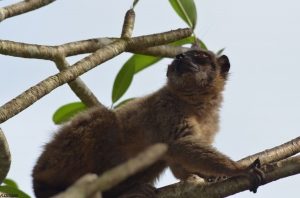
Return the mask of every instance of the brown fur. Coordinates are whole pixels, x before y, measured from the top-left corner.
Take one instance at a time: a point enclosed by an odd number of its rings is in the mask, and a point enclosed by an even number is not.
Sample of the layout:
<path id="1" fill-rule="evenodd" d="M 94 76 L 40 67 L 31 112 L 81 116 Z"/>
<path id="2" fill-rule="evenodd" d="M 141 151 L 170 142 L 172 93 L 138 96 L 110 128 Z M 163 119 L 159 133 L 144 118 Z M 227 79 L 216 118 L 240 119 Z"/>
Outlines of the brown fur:
<path id="1" fill-rule="evenodd" d="M 174 176 L 182 180 L 187 178 L 189 174 L 193 173 L 210 176 L 218 176 L 222 175 L 233 176 L 244 175 L 249 178 L 257 175 L 264 176 L 254 167 L 245 167 L 235 162 L 215 149 L 211 145 L 218 130 L 219 109 L 222 98 L 222 94 L 230 66 L 228 58 L 224 56 L 217 59 L 212 52 L 200 50 L 193 50 L 177 57 L 168 68 L 168 80 L 167 85 L 152 94 L 128 103 L 113 111 L 102 107 L 93 108 L 86 112 L 76 116 L 68 123 L 61 127 L 50 143 L 46 144 L 44 152 L 39 159 L 33 171 L 33 185 L 35 193 L 38 198 L 45 198 L 56 194 L 65 189 L 81 176 L 87 173 L 93 173 L 100 174 L 132 157 L 150 145 L 158 142 L 165 143 L 169 146 L 169 150 L 165 157 L 147 169 L 131 177 L 108 192 L 104 193 L 104 197 L 117 197 L 134 187 L 136 182 L 153 183 L 167 166 L 170 166 Z"/>

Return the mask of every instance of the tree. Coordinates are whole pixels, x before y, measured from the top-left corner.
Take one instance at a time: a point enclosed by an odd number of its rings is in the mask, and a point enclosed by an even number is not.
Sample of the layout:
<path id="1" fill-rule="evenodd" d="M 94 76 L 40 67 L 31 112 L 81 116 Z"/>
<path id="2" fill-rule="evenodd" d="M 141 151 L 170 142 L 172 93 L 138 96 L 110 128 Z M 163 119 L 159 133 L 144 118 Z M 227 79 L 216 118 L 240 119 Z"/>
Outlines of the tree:
<path id="1" fill-rule="evenodd" d="M 51 5 L 47 6 L 44 8 L 51 6 Z M 59 61 L 60 60 L 56 61 L 59 62 Z M 24 14 L 24 16 L 25 16 L 25 15 Z M 6 133 L 7 133 L 7 132 L 6 131 Z"/>

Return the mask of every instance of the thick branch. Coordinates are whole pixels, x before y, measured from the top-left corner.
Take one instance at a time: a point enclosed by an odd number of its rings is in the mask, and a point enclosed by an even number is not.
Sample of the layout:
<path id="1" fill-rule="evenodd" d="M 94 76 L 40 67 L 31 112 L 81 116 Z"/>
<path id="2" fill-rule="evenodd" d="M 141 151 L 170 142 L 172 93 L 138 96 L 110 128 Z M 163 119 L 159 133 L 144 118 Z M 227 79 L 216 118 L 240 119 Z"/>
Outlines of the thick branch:
<path id="1" fill-rule="evenodd" d="M 159 189 L 159 197 L 163 198 L 168 197 L 223 197 L 227 196 L 243 191 L 250 189 L 251 185 L 248 179 L 243 177 L 235 178 L 230 178 L 226 180 L 221 182 L 211 183 L 207 183 L 202 179 L 196 176 L 191 176 L 188 180 L 184 181 L 164 187 Z M 286 143 L 268 150 L 253 155 L 238 161 L 250 165 L 253 161 L 259 157 L 265 165 L 263 169 L 266 174 L 267 183 L 286 177 L 300 173 L 300 156 L 293 157 L 286 159 L 284 159 L 300 152 L 300 137 L 299 137 Z M 282 159 L 285 160 L 278 161 Z M 275 163 L 269 164 L 271 162 Z"/>
<path id="2" fill-rule="evenodd" d="M 4 40 L 0 40 L 0 54 L 18 57 L 27 58 L 34 58 L 39 59 L 50 60 L 54 61 L 57 56 L 65 56 L 67 57 L 82 54 L 95 52 L 97 50 L 118 40 L 117 38 L 97 38 L 92 39 L 74 42 L 68 43 L 58 46 L 50 46 L 30 44 L 16 42 Z M 129 52 L 146 55 L 162 57 L 166 57 L 173 58 L 178 54 L 189 50 L 189 48 L 182 47 L 178 46 L 164 45 L 159 46 L 151 47 L 146 49 L 134 50 L 135 49 L 126 51 Z"/>
<path id="3" fill-rule="evenodd" d="M 124 51 L 126 47 L 126 42 L 121 40 L 118 42 L 116 42 L 107 46 L 100 51 L 99 50 L 87 57 L 74 64 L 73 66 L 68 68 L 57 74 L 49 77 L 36 85 L 36 86 L 32 87 L 14 99 L 4 105 L 0 109 L 0 123 L 4 122 L 11 117 L 17 114 L 56 88 L 64 84 L 73 80 L 79 76 L 95 67 L 100 64 L 116 56 Z"/>
<path id="4" fill-rule="evenodd" d="M 0 22 L 7 18 L 8 18 L 25 13 L 31 11 L 47 5 L 55 1 L 56 0 L 28 0 L 26 1 L 17 3 L 3 8 L 0 8 Z"/>
<path id="5" fill-rule="evenodd" d="M 0 185 L 3 182 L 6 177 L 8 172 L 10 168 L 11 160 L 11 156 L 9 147 L 5 136 L 1 128 L 0 129 Z"/>
<path id="6" fill-rule="evenodd" d="M 92 92 L 81 79 L 82 78 L 78 77 L 75 80 L 68 82 L 68 84 L 73 91 L 82 102 L 88 107 L 98 106 L 102 105 L 98 100 L 94 94 Z M 62 58 L 56 61 L 55 62 L 55 63 L 58 69 L 61 71 L 68 68 L 69 66 L 69 65 L 65 58 Z"/>
<path id="7" fill-rule="evenodd" d="M 133 38 L 126 40 L 121 39 L 96 51 L 96 52 L 88 56 L 76 63 L 72 66 L 55 75 L 49 77 L 35 86 L 29 89 L 14 99 L 4 105 L 0 109 L 0 123 L 2 123 L 8 119 L 22 111 L 41 98 L 56 88 L 64 84 L 73 80 L 79 76 L 92 69 L 98 65 L 110 59 L 127 50 L 147 48 L 151 46 L 161 45 L 179 40 L 186 37 L 190 36 L 192 30 L 188 28 L 153 35 L 138 37 Z"/>
<path id="8" fill-rule="evenodd" d="M 268 149 L 262 152 L 249 156 L 238 161 L 244 163 L 245 165 L 249 165 L 251 164 L 259 157 L 262 163 L 262 164 L 266 164 L 278 161 L 284 159 L 285 159 L 300 152 L 300 137 L 298 137 L 294 139 L 279 146 L 277 146 L 271 149 Z"/>
<path id="9" fill-rule="evenodd" d="M 96 39 L 92 39 L 74 42 L 68 43 L 58 46 L 49 46 L 43 45 L 29 44 L 11 41 L 4 40 L 0 40 L 0 54 L 18 57 L 25 58 L 32 58 L 39 59 L 50 60 L 54 61 L 57 57 L 64 56 L 66 57 L 71 56 L 88 53 L 92 53 L 103 47 L 113 43 L 119 39 L 116 38 L 100 38 Z"/>
<path id="10" fill-rule="evenodd" d="M 160 46 L 150 47 L 146 49 L 138 50 L 134 51 L 136 50 L 130 51 L 137 54 L 139 54 L 153 56 L 159 57 L 163 57 L 174 58 L 176 55 L 187 51 L 191 49 L 190 48 L 178 46 L 166 45 L 162 45 Z"/>
<path id="11" fill-rule="evenodd" d="M 72 42 L 61 45 L 60 47 L 64 49 L 66 57 L 81 54 L 88 53 L 92 53 L 99 49 L 105 47 L 105 46 L 117 41 L 120 38 L 95 38 L 97 39 L 92 39 L 80 41 Z"/>
<path id="12" fill-rule="evenodd" d="M 283 178 L 295 175 L 300 173 L 300 155 L 297 155 L 297 156 L 282 160 L 278 162 L 275 162 L 269 165 L 264 166 L 265 172 L 268 173 L 266 179 L 267 183 L 269 183 L 277 180 Z"/>
<path id="13" fill-rule="evenodd" d="M 65 53 L 64 48 L 59 49 L 59 47 L 53 46 L 47 46 L 41 45 L 29 44 L 17 42 L 2 40 L 0 40 L 0 53 L 4 55 L 26 58 L 32 58 L 48 60 L 53 60 L 62 53 Z"/>
<path id="14" fill-rule="evenodd" d="M 158 46 L 171 43 L 187 37 L 191 35 L 192 33 L 192 29 L 188 28 L 183 28 L 185 29 L 179 29 L 163 33 L 155 34 L 147 36 L 134 37 L 128 40 L 128 46 L 126 50 L 127 51 L 137 50 L 144 49 L 155 46 Z"/>
<path id="15" fill-rule="evenodd" d="M 103 192 L 108 190 L 115 186 L 129 177 L 143 170 L 153 164 L 157 161 L 165 154 L 167 150 L 167 145 L 159 143 L 150 147 L 146 150 L 142 152 L 135 157 L 116 167 L 104 173 L 96 179 L 95 175 L 88 174 L 79 179 L 74 185 L 68 188 L 65 192 L 61 193 L 54 198 L 57 198 L 69 197 L 78 198 L 91 197 L 95 195 L 99 191 Z"/>
<path id="16" fill-rule="evenodd" d="M 251 185 L 250 181 L 245 177 L 240 177 L 230 178 L 226 180 L 214 183 L 210 183 L 206 182 L 201 178 L 195 175 L 193 175 L 187 179 L 187 180 L 158 189 L 158 198 L 183 198 L 187 197 L 194 198 L 192 197 L 211 198 L 217 198 L 226 197 L 246 190 L 250 189 Z M 267 184 L 273 181 L 300 173 L 300 156 L 297 156 L 272 164 L 272 172 L 267 173 L 266 176 Z"/>

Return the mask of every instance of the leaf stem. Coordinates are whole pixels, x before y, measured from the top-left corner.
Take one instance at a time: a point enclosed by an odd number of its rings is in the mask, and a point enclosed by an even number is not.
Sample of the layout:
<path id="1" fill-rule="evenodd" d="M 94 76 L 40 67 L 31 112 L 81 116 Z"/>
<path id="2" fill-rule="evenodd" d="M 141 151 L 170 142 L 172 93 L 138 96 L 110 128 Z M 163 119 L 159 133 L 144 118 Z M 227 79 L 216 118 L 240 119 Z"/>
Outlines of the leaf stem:
<path id="1" fill-rule="evenodd" d="M 181 0 L 176 0 L 184 15 L 186 17 L 190 27 L 193 29 L 194 39 L 195 37 L 195 42 L 197 42 L 197 38 L 196 34 L 194 30 L 195 26 L 191 21 L 185 10 L 180 1 Z"/>

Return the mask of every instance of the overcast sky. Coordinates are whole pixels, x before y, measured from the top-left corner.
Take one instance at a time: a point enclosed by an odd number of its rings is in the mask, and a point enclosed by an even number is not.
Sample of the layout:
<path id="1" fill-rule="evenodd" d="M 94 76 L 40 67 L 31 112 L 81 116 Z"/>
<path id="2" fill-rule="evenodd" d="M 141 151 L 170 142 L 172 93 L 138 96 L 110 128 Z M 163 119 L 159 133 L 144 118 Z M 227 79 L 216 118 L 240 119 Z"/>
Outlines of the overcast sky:
<path id="1" fill-rule="evenodd" d="M 225 97 L 221 111 L 221 128 L 214 145 L 219 150 L 236 160 L 281 144 L 299 136 L 300 132 L 300 55 L 300 11 L 300 1 L 257 0 L 247 1 L 230 0 L 226 1 L 209 0 L 211 1 L 197 1 L 198 21 L 196 28 L 197 36 L 202 39 L 209 49 L 215 52 L 226 46 L 224 53 L 229 57 L 231 64 L 230 77 L 224 92 Z M 120 37 L 124 14 L 131 6 L 133 0 L 112 0 L 108 1 L 98 0 L 81 1 L 77 0 L 55 2 L 41 9 L 8 19 L 0 23 L 0 39 L 33 44 L 48 45 L 59 45 L 69 42 L 93 38 L 106 37 Z M 35 162 L 40 154 L 42 146 L 47 142 L 57 127 L 52 123 L 52 116 L 56 109 L 65 104 L 79 100 L 67 85 L 62 85 L 22 112 L 0 125 L 6 136 L 10 146 L 12 157 L 12 163 L 8 178 L 14 179 L 25 192 L 33 196 L 30 175 Z M 49 61 L 24 59 L 0 55 L 0 105 L 4 104 L 51 75 L 55 75 L 58 71 L 53 63 Z M 152 34 L 187 27 L 170 6 L 168 1 L 154 0 L 141 0 L 135 8 L 136 14 L 136 21 L 133 36 Z M 114 78 L 122 65 L 132 54 L 125 53 L 81 76 L 83 80 L 103 104 L 111 106 L 111 94 Z M 172 59 L 164 59 L 152 67 L 144 70 L 134 77 L 133 83 L 121 100 L 132 97 L 141 96 L 148 94 L 163 86 L 166 81 L 166 68 Z M 300 175 L 292 177 L 280 180 L 259 188 L 255 195 L 247 191 L 231 196 L 236 198 L 261 197 L 299 197 Z M 176 182 L 171 173 L 167 171 L 156 186 L 162 186 Z M 0 7 L 6 6 L 19 1 L 9 0 L 4 0 L 0 2 Z M 82 55 L 67 59 L 71 65 L 86 55 Z"/>

